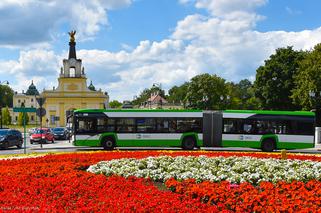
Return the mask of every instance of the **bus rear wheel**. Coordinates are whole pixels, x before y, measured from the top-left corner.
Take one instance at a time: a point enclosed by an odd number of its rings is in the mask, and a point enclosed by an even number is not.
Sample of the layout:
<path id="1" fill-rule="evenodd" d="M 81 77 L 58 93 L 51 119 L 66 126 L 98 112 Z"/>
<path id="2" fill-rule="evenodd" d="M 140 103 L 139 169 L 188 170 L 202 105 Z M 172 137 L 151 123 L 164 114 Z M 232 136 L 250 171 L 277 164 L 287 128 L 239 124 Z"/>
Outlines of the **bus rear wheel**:
<path id="1" fill-rule="evenodd" d="M 115 145 L 115 143 L 113 139 L 114 138 L 106 137 L 108 138 L 104 138 L 102 142 L 102 145 L 105 150 L 113 150 Z"/>
<path id="2" fill-rule="evenodd" d="M 273 152 L 273 151 L 275 148 L 275 142 L 274 140 L 269 138 L 270 139 L 265 139 L 262 143 L 261 147 L 262 151 L 267 152 Z"/>
<path id="3" fill-rule="evenodd" d="M 196 144 L 195 139 L 192 137 L 187 137 L 183 140 L 182 144 L 182 148 L 185 150 L 193 150 Z"/>

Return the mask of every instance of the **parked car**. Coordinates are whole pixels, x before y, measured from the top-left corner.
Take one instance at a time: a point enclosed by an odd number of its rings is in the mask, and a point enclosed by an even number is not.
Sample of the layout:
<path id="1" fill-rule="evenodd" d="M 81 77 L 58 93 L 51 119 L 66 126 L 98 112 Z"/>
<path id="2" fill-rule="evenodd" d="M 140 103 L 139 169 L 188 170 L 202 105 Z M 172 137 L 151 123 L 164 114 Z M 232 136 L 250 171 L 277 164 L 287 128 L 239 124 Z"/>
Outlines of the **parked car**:
<path id="1" fill-rule="evenodd" d="M 29 136 L 30 136 L 35 132 L 37 128 L 31 128 L 28 130 Z"/>
<path id="2" fill-rule="evenodd" d="M 18 148 L 22 148 L 23 140 L 22 134 L 18 130 L 10 129 L 0 129 L 0 147 L 4 149 L 7 149 L 12 146 L 17 146 Z"/>
<path id="3" fill-rule="evenodd" d="M 41 129 L 34 130 L 36 131 L 30 136 L 30 143 L 33 144 L 34 142 L 43 143 L 47 143 L 49 141 L 53 143 L 54 143 L 54 136 L 50 129 L 48 128 L 41 128 Z"/>
<path id="4" fill-rule="evenodd" d="M 69 139 L 69 131 L 64 127 L 55 127 L 57 128 L 53 128 L 52 131 L 54 135 L 54 138 L 57 139 L 62 139 L 66 140 Z"/>

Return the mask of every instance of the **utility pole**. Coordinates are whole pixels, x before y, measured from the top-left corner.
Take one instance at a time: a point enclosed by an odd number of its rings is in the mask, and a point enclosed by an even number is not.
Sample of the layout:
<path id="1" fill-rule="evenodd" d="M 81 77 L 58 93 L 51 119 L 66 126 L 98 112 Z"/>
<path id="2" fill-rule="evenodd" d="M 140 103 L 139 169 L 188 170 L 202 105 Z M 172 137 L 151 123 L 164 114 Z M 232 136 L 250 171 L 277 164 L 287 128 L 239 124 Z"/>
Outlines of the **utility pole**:
<path id="1" fill-rule="evenodd" d="M 37 114 L 40 118 L 40 128 L 41 140 L 40 147 L 43 148 L 42 143 L 42 118 L 46 113 L 45 108 L 44 110 L 43 105 L 45 102 L 46 98 L 40 97 L 36 99 L 39 105 L 39 108 L 37 110 Z"/>

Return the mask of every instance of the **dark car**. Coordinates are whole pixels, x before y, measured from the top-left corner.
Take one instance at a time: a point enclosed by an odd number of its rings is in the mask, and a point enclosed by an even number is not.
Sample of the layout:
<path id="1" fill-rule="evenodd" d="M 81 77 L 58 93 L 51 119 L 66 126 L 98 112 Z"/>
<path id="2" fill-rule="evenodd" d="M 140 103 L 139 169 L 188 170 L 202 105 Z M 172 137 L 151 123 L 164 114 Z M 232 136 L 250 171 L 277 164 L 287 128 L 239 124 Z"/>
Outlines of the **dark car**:
<path id="1" fill-rule="evenodd" d="M 4 149 L 7 149 L 12 146 L 17 146 L 18 148 L 22 148 L 23 140 L 22 134 L 18 130 L 10 129 L 0 129 L 0 147 Z"/>
<path id="2" fill-rule="evenodd" d="M 52 141 L 50 142 L 54 143 L 54 136 L 50 129 L 48 128 L 43 128 L 41 129 L 37 129 L 30 137 L 30 143 L 33 144 L 34 142 L 43 143 L 47 143 L 48 141 Z"/>
<path id="3" fill-rule="evenodd" d="M 62 139 L 67 140 L 69 137 L 69 132 L 66 128 L 62 127 L 55 127 L 57 128 L 53 128 L 52 131 L 54 135 L 54 138 L 57 139 Z"/>

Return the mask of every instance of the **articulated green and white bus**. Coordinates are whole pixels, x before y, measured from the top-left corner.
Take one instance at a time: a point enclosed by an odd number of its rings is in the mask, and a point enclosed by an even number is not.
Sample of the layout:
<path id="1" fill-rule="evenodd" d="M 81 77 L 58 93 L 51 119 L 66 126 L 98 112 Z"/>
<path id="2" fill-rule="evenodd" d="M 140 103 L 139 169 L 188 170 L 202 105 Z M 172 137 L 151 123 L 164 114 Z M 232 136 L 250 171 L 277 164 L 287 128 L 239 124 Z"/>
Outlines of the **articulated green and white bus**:
<path id="1" fill-rule="evenodd" d="M 264 151 L 272 151 L 278 149 L 291 149 L 314 148 L 314 125 L 315 115 L 313 112 L 269 111 L 239 110 L 212 111 L 190 110 L 141 110 L 127 109 L 122 110 L 88 109 L 74 110 L 72 119 L 73 121 L 73 143 L 77 146 L 100 146 L 107 150 L 111 150 L 115 147 L 182 147 L 183 149 L 190 150 L 201 147 L 244 147 L 261 149 Z"/>

